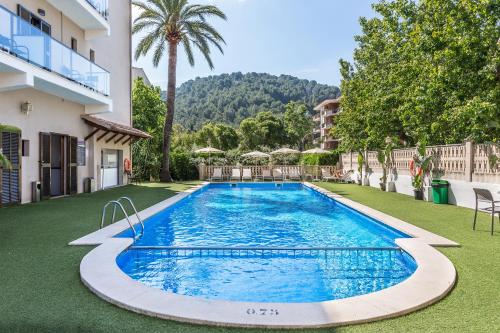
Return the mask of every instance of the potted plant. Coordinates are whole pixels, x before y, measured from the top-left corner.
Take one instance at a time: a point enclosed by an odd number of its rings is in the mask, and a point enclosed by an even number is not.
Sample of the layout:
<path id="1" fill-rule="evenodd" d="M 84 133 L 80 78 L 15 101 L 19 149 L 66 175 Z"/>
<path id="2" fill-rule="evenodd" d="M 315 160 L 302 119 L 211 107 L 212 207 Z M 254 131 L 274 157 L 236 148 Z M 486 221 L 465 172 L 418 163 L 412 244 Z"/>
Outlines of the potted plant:
<path id="1" fill-rule="evenodd" d="M 417 169 L 412 176 L 412 185 L 414 189 L 414 198 L 417 200 L 423 200 L 423 185 L 421 169 Z"/>
<path id="2" fill-rule="evenodd" d="M 419 200 L 423 200 L 423 192 L 425 177 L 429 172 L 432 159 L 432 156 L 426 156 L 426 148 L 424 144 L 420 143 L 417 146 L 417 154 L 415 154 L 410 162 L 410 174 L 412 177 L 412 185 L 414 189 L 414 193 L 415 199 Z"/>

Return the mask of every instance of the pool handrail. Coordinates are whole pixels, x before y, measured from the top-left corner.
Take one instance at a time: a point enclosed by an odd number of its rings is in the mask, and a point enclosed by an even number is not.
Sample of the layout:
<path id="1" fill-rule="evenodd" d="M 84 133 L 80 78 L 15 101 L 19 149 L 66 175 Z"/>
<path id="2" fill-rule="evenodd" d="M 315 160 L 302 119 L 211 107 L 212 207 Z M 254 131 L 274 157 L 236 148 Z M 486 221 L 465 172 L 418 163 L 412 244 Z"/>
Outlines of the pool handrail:
<path id="1" fill-rule="evenodd" d="M 144 234 L 144 225 L 131 199 L 126 197 L 122 197 L 117 200 L 112 200 L 105 204 L 102 211 L 100 229 L 104 228 L 104 224 L 106 215 L 106 210 L 108 206 L 113 205 L 113 210 L 112 219 L 110 224 L 113 224 L 115 222 L 116 210 L 117 207 L 120 207 L 132 231 L 134 236 L 134 240 L 136 240 Z M 131 222 L 129 216 L 123 206 L 121 202 L 119 202 L 123 200 L 127 200 L 129 202 L 133 209 L 139 222 L 140 222 L 142 229 L 142 233 L 138 234 L 134 226 Z"/>

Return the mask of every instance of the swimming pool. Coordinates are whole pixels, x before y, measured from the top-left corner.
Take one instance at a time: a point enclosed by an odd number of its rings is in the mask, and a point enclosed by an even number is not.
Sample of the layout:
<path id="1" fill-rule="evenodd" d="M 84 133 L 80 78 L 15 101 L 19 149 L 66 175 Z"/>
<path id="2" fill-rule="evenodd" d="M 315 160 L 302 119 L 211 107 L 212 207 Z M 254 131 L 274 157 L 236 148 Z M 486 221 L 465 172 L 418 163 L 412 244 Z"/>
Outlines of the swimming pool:
<path id="1" fill-rule="evenodd" d="M 417 266 L 414 259 L 396 245 L 395 240 L 410 237 L 302 184 L 242 183 L 236 184 L 210 184 L 145 220 L 145 234 L 130 248 L 119 255 L 116 261 L 121 270 L 136 281 L 148 286 L 176 294 L 216 300 L 274 303 L 299 303 L 320 302 L 345 298 L 375 292 L 401 283 L 415 272 Z M 131 231 L 127 230 L 116 237 L 132 237 Z"/>

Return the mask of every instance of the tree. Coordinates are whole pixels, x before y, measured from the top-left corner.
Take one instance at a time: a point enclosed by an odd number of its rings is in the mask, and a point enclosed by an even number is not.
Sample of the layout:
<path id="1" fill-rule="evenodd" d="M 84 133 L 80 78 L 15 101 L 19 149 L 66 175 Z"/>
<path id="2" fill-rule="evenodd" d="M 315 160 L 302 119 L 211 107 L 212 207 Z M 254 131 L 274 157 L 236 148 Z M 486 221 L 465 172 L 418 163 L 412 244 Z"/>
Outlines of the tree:
<path id="1" fill-rule="evenodd" d="M 138 0 L 131 3 L 143 10 L 134 21 L 132 31 L 133 35 L 145 30 L 148 32 L 140 41 L 135 52 L 135 59 L 145 55 L 154 47 L 153 64 L 156 68 L 164 54 L 168 51 L 167 113 L 165 120 L 163 140 L 163 154 L 160 180 L 167 183 L 172 181 L 169 168 L 169 158 L 173 123 L 175 111 L 175 101 L 177 54 L 179 44 L 182 44 L 190 65 L 194 67 L 193 47 L 199 50 L 205 58 L 210 68 L 214 68 L 210 53 L 210 46 L 214 46 L 223 54 L 223 50 L 221 44 L 225 43 L 224 39 L 206 19 L 214 17 L 226 20 L 226 15 L 217 7 L 213 5 L 190 5 L 187 0 Z"/>
<path id="2" fill-rule="evenodd" d="M 186 129 L 197 130 L 208 122 L 222 122 L 237 127 L 245 119 L 249 117 L 255 117 L 259 112 L 272 110 L 275 115 L 283 115 L 286 110 L 286 105 L 292 101 L 304 103 L 309 111 L 325 99 L 336 98 L 341 94 L 338 87 L 321 84 L 287 75 L 276 76 L 264 73 L 248 73 L 244 74 L 237 72 L 236 73 L 216 75 L 190 80 L 184 83 L 177 89 L 175 123 L 182 124 Z"/>
<path id="3" fill-rule="evenodd" d="M 300 150 L 304 150 L 305 141 L 309 135 L 312 135 L 313 126 L 313 122 L 311 118 L 308 114 L 308 110 L 306 105 L 301 102 L 289 102 L 285 107 L 286 110 L 284 116 L 284 125 L 285 129 L 288 139 L 287 141 L 292 145 L 300 149 Z"/>
<path id="4" fill-rule="evenodd" d="M 257 122 L 254 118 L 247 118 L 240 123 L 239 132 L 241 146 L 243 150 L 255 150 L 260 145 L 261 141 L 261 136 L 260 129 Z"/>
<path id="5" fill-rule="evenodd" d="M 399 137 L 399 144 L 414 145 L 419 141 L 435 144 L 458 143 L 470 138 L 479 141 L 494 141 L 500 139 L 500 87 L 498 73 L 499 63 L 500 7 L 497 0 L 450 1 L 446 0 L 385 0 L 372 5 L 378 14 L 372 19 L 360 19 L 362 34 L 356 37 L 359 46 L 354 50 L 353 64 L 342 61 L 342 112 L 337 127 L 337 133 L 342 141 L 342 147 L 352 149 L 357 146 L 373 149 L 382 148 L 384 137 Z"/>
<path id="6" fill-rule="evenodd" d="M 165 119 L 166 107 L 161 97 L 161 91 L 159 87 L 150 87 L 145 84 L 141 77 L 134 81 L 132 92 L 133 118 L 133 123 L 135 127 L 150 134 L 152 138 L 148 140 L 140 140 L 132 144 L 132 151 L 134 172 L 143 179 L 158 179 L 161 165 L 161 158 L 160 160 L 163 138 L 163 134 L 162 125 Z"/>
<path id="7" fill-rule="evenodd" d="M 281 146 L 286 140 L 286 136 L 283 122 L 282 118 L 276 115 L 269 111 L 259 112 L 255 118 L 258 126 L 261 137 L 260 146 L 267 146 L 271 148 L 275 148 Z"/>
<path id="8" fill-rule="evenodd" d="M 196 143 L 200 146 L 210 146 L 225 151 L 233 149 L 238 147 L 238 135 L 235 129 L 228 125 L 221 123 L 206 123 L 200 130 L 196 132 Z"/>
<path id="9" fill-rule="evenodd" d="M 171 151 L 179 151 L 177 150 L 186 151 L 192 151 L 195 144 L 195 135 L 187 130 L 180 124 L 173 124 L 172 135 Z"/>

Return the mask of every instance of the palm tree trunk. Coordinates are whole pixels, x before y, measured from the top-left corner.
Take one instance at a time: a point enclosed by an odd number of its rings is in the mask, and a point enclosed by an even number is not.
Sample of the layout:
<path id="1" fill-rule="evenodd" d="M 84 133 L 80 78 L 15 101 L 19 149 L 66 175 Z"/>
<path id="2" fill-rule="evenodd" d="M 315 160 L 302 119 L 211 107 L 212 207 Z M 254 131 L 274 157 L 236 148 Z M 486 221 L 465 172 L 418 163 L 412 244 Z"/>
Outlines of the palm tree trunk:
<path id="1" fill-rule="evenodd" d="M 165 119 L 163 145 L 163 152 L 162 167 L 160 175 L 160 180 L 163 182 L 172 182 L 169 165 L 170 151 L 171 137 L 174 117 L 175 107 L 176 81 L 177 50 L 178 43 L 173 42 L 169 42 L 168 74 L 167 95 L 167 114 Z"/>

